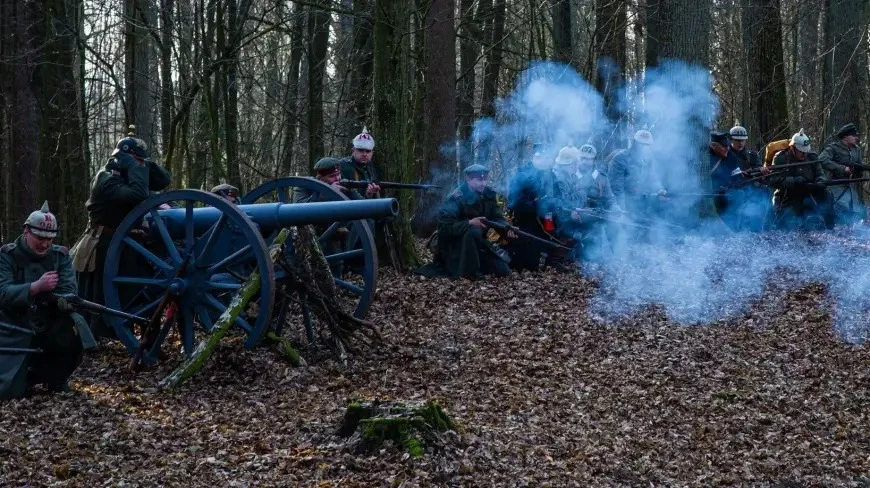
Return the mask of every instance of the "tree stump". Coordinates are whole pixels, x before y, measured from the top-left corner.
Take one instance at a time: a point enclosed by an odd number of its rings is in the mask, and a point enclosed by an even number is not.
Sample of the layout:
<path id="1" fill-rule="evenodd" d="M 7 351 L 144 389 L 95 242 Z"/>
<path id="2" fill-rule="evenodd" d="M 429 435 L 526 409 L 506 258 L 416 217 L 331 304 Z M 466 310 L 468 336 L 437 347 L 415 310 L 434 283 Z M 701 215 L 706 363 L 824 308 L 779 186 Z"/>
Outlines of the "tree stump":
<path id="1" fill-rule="evenodd" d="M 389 441 L 405 450 L 412 457 L 423 457 L 426 445 L 437 446 L 443 445 L 442 434 L 455 429 L 456 425 L 437 402 L 382 402 L 376 401 L 357 401 L 349 404 L 337 434 L 342 437 L 358 436 L 357 448 L 365 452 L 380 446 L 385 442 Z"/>

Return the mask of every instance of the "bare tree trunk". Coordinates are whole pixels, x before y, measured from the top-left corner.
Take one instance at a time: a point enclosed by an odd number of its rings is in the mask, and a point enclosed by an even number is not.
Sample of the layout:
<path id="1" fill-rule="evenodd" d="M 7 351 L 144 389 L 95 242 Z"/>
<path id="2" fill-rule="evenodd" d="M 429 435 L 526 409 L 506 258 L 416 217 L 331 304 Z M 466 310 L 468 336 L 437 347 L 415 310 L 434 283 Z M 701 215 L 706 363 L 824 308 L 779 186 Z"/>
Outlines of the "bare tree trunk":
<path id="1" fill-rule="evenodd" d="M 626 66 L 626 35 L 627 9 L 625 0 L 600 0 L 596 5 L 596 23 L 593 52 L 598 54 L 597 65 L 596 87 L 603 96 L 608 117 L 612 123 L 618 123 L 620 119 L 620 113 L 615 98 L 616 92 L 624 83 L 624 70 Z M 620 136 L 625 124 L 620 124 L 613 136 L 599 143 L 598 151 L 602 154 L 609 154 L 622 139 Z"/>
<path id="2" fill-rule="evenodd" d="M 748 34 L 744 39 L 749 42 L 745 47 L 746 52 L 753 53 L 753 61 L 748 63 L 747 78 L 749 91 L 750 119 L 742 121 L 747 125 L 754 140 L 760 140 L 762 144 L 788 136 L 788 112 L 786 92 L 785 70 L 779 0 L 743 0 L 743 32 Z"/>
<path id="3" fill-rule="evenodd" d="M 150 28 L 154 27 L 154 10 L 150 0 L 124 0 L 125 42 L 125 92 L 127 97 L 126 104 L 126 125 L 132 124 L 136 126 L 137 137 L 144 140 L 150 148 L 154 148 L 155 134 L 155 125 L 152 108 L 157 104 L 151 90 L 152 41 Z"/>
<path id="4" fill-rule="evenodd" d="M 473 15 L 475 0 L 460 0 L 460 14 L 459 27 L 461 35 L 460 44 L 460 61 L 457 82 L 457 122 L 460 139 L 464 141 L 470 137 L 475 114 L 474 108 L 476 81 L 476 66 L 478 61 L 481 32 L 477 20 Z"/>
<path id="5" fill-rule="evenodd" d="M 308 147 L 309 169 L 310 171 L 317 160 L 324 155 L 324 132 L 323 83 L 326 66 L 330 24 L 331 19 L 329 14 L 321 8 L 312 7 L 308 17 L 308 34 L 309 38 L 308 49 Z"/>
<path id="6" fill-rule="evenodd" d="M 572 19 L 572 12 L 570 0 L 556 0 L 551 3 L 551 15 L 553 23 L 553 36 L 554 58 L 568 64 L 572 64 L 573 60 Z"/>
<path id="7" fill-rule="evenodd" d="M 455 161 L 455 150 L 445 146 L 454 146 L 456 138 L 456 87 L 455 83 L 456 77 L 455 51 L 456 39 L 454 27 L 454 11 L 455 5 L 453 0 L 433 0 L 430 4 L 426 18 L 426 31 L 425 40 L 427 83 L 425 103 L 425 115 L 428 139 L 426 145 L 425 158 L 430 168 L 439 173 L 452 167 Z"/>
<path id="8" fill-rule="evenodd" d="M 504 35 L 505 11 L 506 0 L 495 0 L 493 7 L 492 31 L 486 35 L 490 41 L 490 49 L 486 59 L 482 92 L 481 115 L 485 117 L 492 117 L 495 113 L 495 100 L 498 94 L 498 86 L 502 64 L 503 48 L 502 43 Z M 486 135 L 484 140 L 480 141 L 480 147 L 477 157 L 478 162 L 486 164 L 490 163 L 490 138 Z"/>
<path id="9" fill-rule="evenodd" d="M 237 0 L 226 0 L 226 35 L 227 41 L 222 52 L 226 60 L 223 96 L 225 139 L 225 146 L 227 162 L 227 182 L 244 190 L 246 186 L 240 175 L 238 119 L 239 121 L 238 102 L 238 88 L 237 79 L 240 36 L 240 26 L 238 6 Z"/>
<path id="10" fill-rule="evenodd" d="M 862 87 L 866 90 L 867 54 L 867 21 L 862 14 L 866 4 L 860 0 L 825 0 L 826 24 L 825 44 L 826 48 L 825 63 L 823 75 L 823 92 L 828 98 L 828 106 L 829 114 L 826 126 L 827 133 L 831 133 L 847 123 L 859 123 L 862 115 L 859 95 Z"/>
<path id="11" fill-rule="evenodd" d="M 388 161 L 381 168 L 385 180 L 406 181 L 413 175 L 412 153 L 407 135 L 411 128 L 409 113 L 410 74 L 408 69 L 410 44 L 408 33 L 411 3 L 404 0 L 375 0 L 373 96 L 374 106 L 374 133 L 378 140 L 378 160 Z M 409 219 L 399 219 L 396 223 L 396 239 L 399 251 L 406 266 L 415 267 L 419 262 L 419 257 L 415 251 Z M 412 215 L 411 197 L 399 194 L 400 215 Z"/>
<path id="12" fill-rule="evenodd" d="M 0 81 L 4 102 L 0 108 L 3 117 L 2 148 L 3 167 L 5 175 L 15 175 L 6 178 L 4 192 L 4 243 L 12 239 L 20 232 L 22 221 L 35 207 L 38 195 L 37 166 L 35 162 L 39 160 L 39 121 L 37 116 L 39 102 L 31 84 L 33 67 L 37 59 L 37 50 L 40 42 L 33 26 L 40 23 L 37 3 L 31 2 L 27 3 L 16 0 L 1 0 L 0 8 L 0 55 L 3 59 L 16 61 L 0 63 Z"/>
<path id="13" fill-rule="evenodd" d="M 357 131 L 370 120 L 371 104 L 371 84 L 373 65 L 372 9 L 372 0 L 354 0 L 353 10 L 355 17 L 353 27 L 353 41 L 352 56 L 354 68 L 351 74 L 351 84 L 350 88 L 351 102 L 349 106 L 349 119 Z"/>
<path id="14" fill-rule="evenodd" d="M 172 75 L 172 49 L 174 41 L 173 34 L 173 26 L 174 0 L 160 0 L 161 5 L 160 12 L 160 30 L 161 34 L 160 49 L 160 79 L 161 83 L 160 106 L 162 144 L 164 148 L 170 143 L 171 120 L 174 109 L 174 101 Z M 172 166 L 171 159 L 167 164 L 167 169 L 171 172 L 175 170 Z M 177 167 L 180 169 L 181 163 Z"/>
<path id="15" fill-rule="evenodd" d="M 292 24 L 291 39 L 292 44 L 290 62 L 287 71 L 286 89 L 284 99 L 285 115 L 288 119 L 284 126 L 283 149 L 280 166 L 282 175 L 287 176 L 293 174 L 293 164 L 296 147 L 298 124 L 300 114 L 298 102 L 300 66 L 303 54 L 303 30 L 306 19 L 306 12 L 301 5 L 297 5 L 294 14 L 294 19 Z"/>

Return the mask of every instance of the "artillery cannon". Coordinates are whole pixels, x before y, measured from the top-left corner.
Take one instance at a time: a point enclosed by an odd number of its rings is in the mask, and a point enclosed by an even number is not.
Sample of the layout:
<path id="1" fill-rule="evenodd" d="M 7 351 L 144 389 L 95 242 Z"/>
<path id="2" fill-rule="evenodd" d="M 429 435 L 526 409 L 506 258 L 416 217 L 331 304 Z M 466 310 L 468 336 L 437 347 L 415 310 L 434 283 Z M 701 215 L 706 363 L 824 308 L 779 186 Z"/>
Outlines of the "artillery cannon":
<path id="1" fill-rule="evenodd" d="M 327 261 L 332 267 L 335 284 L 353 304 L 353 315 L 359 319 L 365 316 L 374 295 L 378 265 L 375 244 L 367 220 L 398 215 L 398 205 L 395 199 L 350 200 L 328 185 L 313 179 L 296 177 L 267 182 L 248 194 L 236 205 L 216 195 L 198 190 L 176 190 L 152 197 L 137 206 L 117 228 L 108 249 L 104 275 L 104 294 L 107 307 L 150 319 L 161 324 L 151 339 L 143 342 L 123 318 L 105 317 L 130 353 L 144 364 L 154 363 L 175 321 L 185 354 L 190 355 L 194 348 L 194 333 L 198 327 L 210 332 L 216 320 L 227 308 L 232 297 L 252 273 L 259 273 L 261 286 L 245 316 L 239 316 L 234 323 L 246 334 L 245 347 L 252 348 L 258 344 L 271 323 L 276 302 L 276 290 L 287 273 L 272 264 L 268 247 L 281 228 L 311 224 L 315 226 Z M 307 203 L 292 203 L 294 193 L 301 191 L 311 197 Z M 283 245 L 285 255 L 293 256 L 293 244 L 289 241 Z M 282 305 L 277 320 L 282 324 L 288 306 Z M 303 306 L 307 330 L 311 339 L 310 320 Z M 339 248 L 324 244 L 341 239 Z M 175 320 L 161 320 L 167 313 L 173 315 Z"/>

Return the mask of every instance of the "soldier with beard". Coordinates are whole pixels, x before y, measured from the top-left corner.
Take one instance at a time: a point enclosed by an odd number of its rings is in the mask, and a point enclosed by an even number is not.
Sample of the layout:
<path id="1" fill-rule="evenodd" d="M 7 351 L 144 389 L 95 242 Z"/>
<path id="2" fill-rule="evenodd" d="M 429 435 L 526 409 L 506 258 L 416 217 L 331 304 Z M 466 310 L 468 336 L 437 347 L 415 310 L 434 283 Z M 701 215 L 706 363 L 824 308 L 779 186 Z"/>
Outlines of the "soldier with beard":
<path id="1" fill-rule="evenodd" d="M 93 341 L 82 342 L 91 338 L 86 321 L 62 298 L 57 298 L 54 294 L 73 294 L 77 292 L 75 274 L 66 248 L 52 244 L 58 230 L 57 219 L 49 211 L 47 201 L 40 210 L 30 214 L 25 223 L 23 233 L 15 241 L 0 247 L 0 399 L 23 397 L 36 384 L 46 384 L 50 392 L 69 392 L 68 378 L 81 362 L 83 346 L 93 347 Z"/>
<path id="2" fill-rule="evenodd" d="M 373 153 L 375 142 L 373 138 L 364 126 L 361 133 L 354 138 L 352 142 L 352 152 L 351 156 L 345 158 L 340 161 L 341 167 L 341 179 L 348 180 L 356 180 L 377 181 L 377 175 L 372 162 Z M 381 190 L 379 186 L 375 184 L 370 184 L 366 189 L 365 194 L 366 198 L 375 198 L 379 197 Z"/>

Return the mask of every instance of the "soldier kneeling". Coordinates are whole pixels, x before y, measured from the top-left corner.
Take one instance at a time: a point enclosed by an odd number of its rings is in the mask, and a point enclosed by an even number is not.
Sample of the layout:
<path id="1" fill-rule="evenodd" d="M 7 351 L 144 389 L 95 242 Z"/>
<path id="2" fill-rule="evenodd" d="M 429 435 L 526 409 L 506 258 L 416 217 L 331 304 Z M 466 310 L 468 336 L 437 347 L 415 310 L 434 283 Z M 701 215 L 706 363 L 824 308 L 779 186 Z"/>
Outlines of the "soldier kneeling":
<path id="1" fill-rule="evenodd" d="M 451 194 L 440 209 L 438 221 L 438 246 L 435 260 L 448 276 L 456 278 L 465 277 L 474 279 L 489 274 L 505 276 L 510 274 L 510 269 L 505 259 L 506 253 L 487 240 L 487 227 L 483 219 L 501 223 L 507 223 L 496 200 L 496 192 L 487 186 L 489 168 L 476 164 L 465 169 L 465 182 Z M 510 230 L 505 237 L 512 239 L 518 237 Z"/>
<path id="2" fill-rule="evenodd" d="M 32 212 L 24 224 L 23 234 L 13 242 L 0 247 L 0 399 L 24 397 L 34 385 L 45 384 L 51 392 L 69 392 L 68 379 L 81 362 L 83 349 L 79 327 L 86 338 L 91 336 L 83 316 L 73 312 L 69 303 L 53 294 L 75 294 L 77 290 L 75 274 L 66 248 L 51 244 L 57 233 L 58 225 L 55 216 L 49 212 L 47 201 L 40 211 Z"/>

